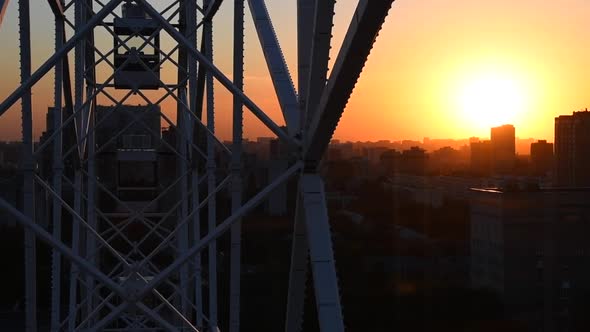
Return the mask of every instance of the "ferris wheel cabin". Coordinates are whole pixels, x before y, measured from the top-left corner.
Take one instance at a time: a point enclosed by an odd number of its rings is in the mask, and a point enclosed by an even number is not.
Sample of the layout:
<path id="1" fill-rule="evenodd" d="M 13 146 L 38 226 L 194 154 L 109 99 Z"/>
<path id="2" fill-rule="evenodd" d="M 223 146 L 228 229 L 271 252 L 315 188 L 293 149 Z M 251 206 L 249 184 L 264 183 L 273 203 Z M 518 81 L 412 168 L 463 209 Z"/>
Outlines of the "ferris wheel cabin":
<path id="1" fill-rule="evenodd" d="M 122 17 L 115 18 L 114 23 L 114 31 L 117 36 L 114 40 L 115 51 L 114 56 L 115 73 L 114 80 L 116 89 L 149 89 L 154 90 L 160 88 L 160 54 L 159 50 L 160 46 L 159 27 L 156 21 L 154 20 L 137 4 L 125 3 L 122 8 Z"/>

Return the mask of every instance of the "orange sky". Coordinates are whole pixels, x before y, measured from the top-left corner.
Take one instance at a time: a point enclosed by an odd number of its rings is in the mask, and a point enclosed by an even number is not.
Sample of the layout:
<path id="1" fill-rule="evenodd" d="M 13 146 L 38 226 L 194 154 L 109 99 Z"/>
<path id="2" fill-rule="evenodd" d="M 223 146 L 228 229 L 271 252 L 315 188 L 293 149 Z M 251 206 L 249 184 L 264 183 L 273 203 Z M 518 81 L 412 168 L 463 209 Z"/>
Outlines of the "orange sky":
<path id="1" fill-rule="evenodd" d="M 516 126 L 517 136 L 553 139 L 553 117 L 589 106 L 588 87 L 590 28 L 586 19 L 590 13 L 590 2 L 583 0 L 546 1 L 520 0 L 422 0 L 418 1 L 398 0 L 394 5 L 339 125 L 335 138 L 350 140 L 461 138 L 472 136 L 488 136 L 489 127 L 497 121 L 511 122 Z M 272 87 L 251 20 L 247 14 L 246 59 L 246 93 L 278 122 L 282 121 Z M 0 84 L 0 100 L 8 95 L 18 85 L 18 43 L 15 0 L 8 9 L 4 24 L 0 29 L 0 43 L 3 47 Z M 267 0 L 291 72 L 296 82 L 295 1 Z M 54 36 L 50 12 L 43 0 L 33 8 L 33 67 L 40 65 L 50 54 Z M 226 1 L 215 23 L 215 58 L 220 68 L 231 78 L 231 1 Z M 52 102 L 52 75 L 48 75 L 33 91 L 36 135 L 43 130 L 46 109 Z M 339 47 L 356 2 L 352 0 L 338 0 L 332 59 Z M 229 115 L 230 96 L 220 85 L 217 89 L 218 131 L 223 138 L 229 138 L 231 126 Z M 0 138 L 17 139 L 20 135 L 19 105 L 0 118 Z M 500 102 L 506 96 L 497 92 L 497 86 L 518 86 L 516 94 L 520 102 L 516 106 Z M 246 116 L 245 135 L 252 137 L 269 134 L 252 116 Z M 465 91 L 480 91 L 469 98 L 470 106 L 465 106 Z M 489 81 L 489 77 L 497 77 L 496 82 L 509 82 L 494 85 L 478 84 Z M 163 106 L 170 113 L 173 105 L 169 103 Z M 496 114 L 494 109 L 507 107 Z M 111 43 L 105 38 L 104 45 Z"/>

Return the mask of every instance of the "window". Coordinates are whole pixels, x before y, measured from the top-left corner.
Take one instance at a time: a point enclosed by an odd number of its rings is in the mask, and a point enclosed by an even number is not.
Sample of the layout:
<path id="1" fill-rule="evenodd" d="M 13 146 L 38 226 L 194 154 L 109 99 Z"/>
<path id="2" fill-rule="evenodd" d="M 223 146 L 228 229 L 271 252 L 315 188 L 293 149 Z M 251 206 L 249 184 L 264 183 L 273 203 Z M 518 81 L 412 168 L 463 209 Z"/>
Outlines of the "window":
<path id="1" fill-rule="evenodd" d="M 151 146 L 151 138 L 149 135 L 141 134 L 138 135 L 136 134 L 132 135 L 124 135 L 123 137 L 122 144 L 122 148 L 125 149 L 149 149 Z"/>
<path id="2" fill-rule="evenodd" d="M 152 161 L 120 161 L 118 169 L 119 173 L 119 187 L 155 187 L 157 184 L 156 163 Z"/>

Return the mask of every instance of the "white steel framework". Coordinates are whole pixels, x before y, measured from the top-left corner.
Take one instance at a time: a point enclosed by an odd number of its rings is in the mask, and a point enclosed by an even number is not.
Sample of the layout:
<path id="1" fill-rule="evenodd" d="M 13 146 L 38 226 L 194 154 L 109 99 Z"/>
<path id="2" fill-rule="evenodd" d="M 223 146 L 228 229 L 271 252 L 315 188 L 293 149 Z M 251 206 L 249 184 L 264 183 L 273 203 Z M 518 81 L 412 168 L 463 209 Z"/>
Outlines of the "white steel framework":
<path id="1" fill-rule="evenodd" d="M 52 248 L 50 331 L 156 330 L 177 331 L 217 331 L 223 318 L 232 332 L 240 331 L 241 227 L 242 217 L 264 201 L 274 190 L 291 178 L 298 177 L 296 216 L 294 222 L 288 301 L 286 305 L 285 332 L 301 331 L 307 270 L 310 265 L 321 331 L 344 331 L 344 327 L 323 183 L 317 169 L 393 0 L 360 0 L 329 77 L 328 68 L 335 0 L 297 0 L 298 94 L 295 88 L 264 0 L 247 0 L 286 126 L 284 130 L 244 93 L 244 0 L 233 0 L 233 78 L 229 78 L 215 65 L 213 31 L 214 19 L 223 0 L 181 0 L 159 1 L 137 0 L 48 0 L 55 17 L 55 53 L 33 72 L 31 67 L 30 0 L 18 0 L 21 85 L 0 104 L 0 116 L 21 100 L 23 147 L 23 205 L 21 211 L 0 198 L 0 207 L 12 214 L 25 229 L 26 332 L 37 332 L 36 239 L 46 243 Z M 123 135 L 135 125 L 143 129 L 142 143 L 156 141 L 174 160 L 174 176 L 140 205 L 123 198 L 121 191 L 139 189 L 114 189 L 104 178 L 98 159 L 123 140 L 116 153 L 123 160 L 147 160 L 153 154 L 153 146 L 126 146 L 135 138 Z M 243 110 L 244 106 L 287 146 L 295 160 L 285 171 L 247 201 L 243 200 L 242 167 Z M 55 71 L 53 131 L 35 150 L 33 145 L 31 89 L 51 70 Z M 215 80 L 233 95 L 231 146 L 226 146 L 216 137 Z M 219 316 L 218 269 L 218 237 L 230 233 L 229 317 Z M 51 210 L 49 230 L 36 223 L 36 189 L 49 197 Z M 229 188 L 232 212 L 225 220 L 218 219 L 216 201 L 223 188 Z M 39 176 L 36 164 L 47 149 L 51 149 L 51 178 Z M 152 113 L 170 127 L 168 139 L 148 124 Z M 168 99 L 176 103 L 176 118 L 173 122 L 159 106 Z M 105 129 L 111 117 L 126 116 L 129 122 L 116 130 Z M 159 73 L 165 67 L 177 71 L 176 80 L 169 82 Z M 229 174 L 220 177 L 220 161 L 229 160 Z M 138 99 L 145 107 L 134 111 L 124 105 Z M 64 220 L 71 220 L 71 234 L 62 238 Z M 161 211 L 153 211 L 159 200 L 173 200 Z M 159 43 L 160 33 L 173 41 L 167 49 Z M 99 201 L 107 199 L 118 208 L 109 211 Z M 0 0 L 0 25 L 8 2 Z M 100 100 L 112 103 L 109 113 L 99 106 Z M 108 47 L 100 43 L 105 34 L 114 41 Z M 125 34 L 117 34 L 119 22 L 127 24 Z M 132 74 L 122 87 L 116 79 Z M 156 89 L 160 94 L 148 93 L 144 89 Z"/>

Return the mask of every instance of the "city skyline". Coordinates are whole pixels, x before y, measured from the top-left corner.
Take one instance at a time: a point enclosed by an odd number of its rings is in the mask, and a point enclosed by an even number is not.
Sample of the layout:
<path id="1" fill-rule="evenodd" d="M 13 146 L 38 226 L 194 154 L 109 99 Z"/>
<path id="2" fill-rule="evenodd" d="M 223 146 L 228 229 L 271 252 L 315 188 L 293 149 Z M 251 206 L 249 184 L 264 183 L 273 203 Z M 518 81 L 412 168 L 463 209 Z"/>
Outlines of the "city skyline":
<path id="1" fill-rule="evenodd" d="M 511 1 L 467 1 L 430 0 L 421 2 L 397 1 L 380 34 L 381 38 L 396 42 L 377 44 L 372 52 L 335 134 L 335 139 L 361 141 L 388 139 L 420 139 L 425 136 L 454 138 L 484 136 L 490 127 L 510 122 L 519 128 L 519 136 L 553 140 L 553 118 L 586 107 L 590 102 L 585 90 L 584 77 L 589 65 L 584 39 L 588 32 L 584 13 L 590 12 L 590 4 L 577 0 L 541 4 L 528 0 L 516 4 Z M 246 38 L 246 92 L 279 123 L 283 121 L 275 98 L 266 94 L 272 87 L 258 41 Z M 0 88 L 0 96 L 6 97 L 18 85 L 18 68 L 11 65 L 18 56 L 16 26 L 16 1 L 9 5 L 0 34 L 5 60 L 0 67 L 5 76 Z M 294 17 L 287 13 L 295 11 L 295 4 L 270 0 L 267 5 L 274 19 L 287 23 L 277 25 L 277 34 L 282 43 L 287 63 L 296 82 L 296 51 Z M 33 8 L 33 68 L 37 67 L 52 52 L 51 39 L 43 38 L 43 33 L 54 28 L 44 19 L 51 12 L 44 2 Z M 35 136 L 43 131 L 43 119 L 46 109 L 52 102 L 51 92 L 52 75 L 48 75 L 33 91 Z M 338 0 L 331 59 L 335 57 L 354 7 L 354 0 Z M 222 70 L 231 74 L 231 57 L 223 55 L 229 44 L 230 27 L 220 25 L 214 32 L 219 35 L 216 52 L 217 62 Z M 17 104 L 0 123 L 1 138 L 13 140 L 20 138 L 18 108 Z M 245 137 L 264 136 L 268 134 L 260 123 L 248 114 L 245 120 Z M 216 104 L 221 118 L 229 113 L 232 99 L 220 86 Z M 219 121 L 217 129 L 221 137 L 230 137 L 231 121 Z M 225 2 L 220 11 L 220 17 L 229 15 L 232 7 Z M 246 15 L 246 31 L 253 32 L 251 17 Z M 494 97 L 487 89 L 493 90 L 501 96 Z M 164 104 L 162 109 L 172 109 L 171 105 Z M 414 22 L 421 22 L 416 30 Z"/>

